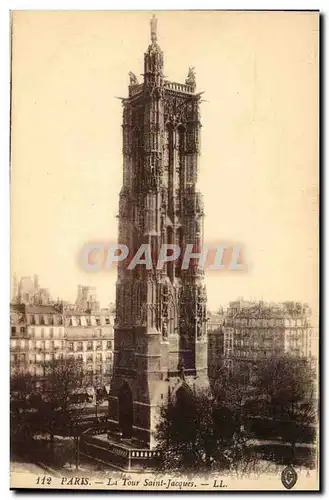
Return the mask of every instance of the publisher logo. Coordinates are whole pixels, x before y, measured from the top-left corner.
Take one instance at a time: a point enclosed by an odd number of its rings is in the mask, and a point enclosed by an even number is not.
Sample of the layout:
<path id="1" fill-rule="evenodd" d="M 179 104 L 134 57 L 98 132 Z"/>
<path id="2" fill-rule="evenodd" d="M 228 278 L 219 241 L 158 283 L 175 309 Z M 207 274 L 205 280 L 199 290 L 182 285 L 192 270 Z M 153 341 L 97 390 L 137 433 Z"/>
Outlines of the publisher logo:
<path id="1" fill-rule="evenodd" d="M 281 479 L 283 486 L 287 489 L 291 489 L 296 484 L 298 477 L 297 473 L 293 467 L 289 466 L 282 471 L 281 475 Z"/>

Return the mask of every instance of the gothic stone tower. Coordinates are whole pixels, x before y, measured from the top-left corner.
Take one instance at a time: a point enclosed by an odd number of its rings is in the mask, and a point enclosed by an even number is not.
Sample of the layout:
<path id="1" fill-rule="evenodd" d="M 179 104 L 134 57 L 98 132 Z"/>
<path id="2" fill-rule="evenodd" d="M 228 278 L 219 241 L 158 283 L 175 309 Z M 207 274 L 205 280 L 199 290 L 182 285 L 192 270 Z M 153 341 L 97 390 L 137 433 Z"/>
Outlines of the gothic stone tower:
<path id="1" fill-rule="evenodd" d="M 123 185 L 120 193 L 119 212 L 119 242 L 127 245 L 133 256 L 143 243 L 151 245 L 152 255 L 157 257 L 162 244 L 177 244 L 184 250 L 187 244 L 193 244 L 193 252 L 199 251 L 203 238 L 203 205 L 201 195 L 196 189 L 200 141 L 199 95 L 195 93 L 195 72 L 191 67 L 185 85 L 164 80 L 163 67 L 163 54 L 157 42 L 155 17 L 151 21 L 151 42 L 144 57 L 144 82 L 139 84 L 134 74 L 130 73 L 129 97 L 123 100 Z M 145 442 L 152 448 L 154 443 L 152 437 L 159 408 L 181 385 L 193 388 L 208 385 L 207 365 L 206 292 L 201 271 L 195 258 L 185 270 L 181 268 L 181 260 L 166 263 L 161 270 L 140 265 L 129 270 L 129 259 L 119 263 L 116 291 L 115 356 L 109 403 L 109 417 L 126 438 L 135 437 Z"/>

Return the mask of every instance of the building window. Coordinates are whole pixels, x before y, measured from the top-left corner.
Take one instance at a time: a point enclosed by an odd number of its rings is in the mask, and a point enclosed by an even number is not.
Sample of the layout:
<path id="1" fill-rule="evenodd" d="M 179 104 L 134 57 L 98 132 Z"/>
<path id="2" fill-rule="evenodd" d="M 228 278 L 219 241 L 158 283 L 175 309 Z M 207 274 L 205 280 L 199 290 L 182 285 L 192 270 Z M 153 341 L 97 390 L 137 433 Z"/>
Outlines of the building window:
<path id="1" fill-rule="evenodd" d="M 74 346 L 73 342 L 69 342 L 68 345 L 68 347 L 69 351 L 73 351 L 74 350 Z"/>
<path id="2" fill-rule="evenodd" d="M 16 334 L 16 327 L 14 326 L 12 326 L 11 329 L 12 334 Z"/>
<path id="3" fill-rule="evenodd" d="M 26 332 L 26 328 L 24 327 L 20 327 L 20 331 L 21 333 L 25 333 Z"/>
<path id="4" fill-rule="evenodd" d="M 107 348 L 108 350 L 112 349 L 112 341 L 107 341 Z"/>
<path id="5" fill-rule="evenodd" d="M 98 341 L 96 345 L 96 350 L 102 350 L 102 342 L 100 341 Z"/>
<path id="6" fill-rule="evenodd" d="M 83 351 L 83 341 L 82 343 L 81 341 L 77 343 L 77 351 Z"/>
<path id="7" fill-rule="evenodd" d="M 96 360 L 98 361 L 96 362 L 102 362 L 102 354 L 100 353 L 101 354 L 97 354 Z"/>
<path id="8" fill-rule="evenodd" d="M 93 350 L 93 343 L 90 341 L 88 341 L 87 345 L 87 349 L 88 351 Z"/>

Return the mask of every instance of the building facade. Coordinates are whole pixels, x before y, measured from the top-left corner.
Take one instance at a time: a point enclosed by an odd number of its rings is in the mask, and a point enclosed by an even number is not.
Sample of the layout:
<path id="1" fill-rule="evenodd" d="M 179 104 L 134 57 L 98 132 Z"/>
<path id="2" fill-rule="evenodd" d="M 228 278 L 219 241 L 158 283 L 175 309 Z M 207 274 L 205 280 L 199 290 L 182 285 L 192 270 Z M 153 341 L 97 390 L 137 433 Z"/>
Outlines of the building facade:
<path id="1" fill-rule="evenodd" d="M 37 378 L 40 383 L 44 375 L 44 364 L 54 359 L 59 359 L 65 355 L 65 338 L 63 316 L 61 308 L 51 305 L 42 305 L 12 304 L 11 309 L 11 374 L 28 373 Z"/>
<path id="2" fill-rule="evenodd" d="M 250 381 L 257 363 L 273 356 L 290 356 L 296 358 L 308 358 L 312 357 L 311 346 L 312 329 L 310 319 L 310 311 L 307 305 L 292 302 L 278 303 L 250 302 L 239 300 L 231 303 L 226 313 L 223 326 L 224 340 L 224 363 L 229 372 L 239 371 L 245 377 L 246 381 Z"/>
<path id="3" fill-rule="evenodd" d="M 37 386 L 43 383 L 45 365 L 53 360 L 72 358 L 82 362 L 86 376 L 84 384 L 96 387 L 109 384 L 111 377 L 113 365 L 114 335 L 114 315 L 108 310 L 99 310 L 93 311 L 93 307 L 88 306 L 87 310 L 83 311 L 81 305 L 64 306 L 63 303 L 42 304 L 36 305 L 34 299 L 31 304 L 26 303 L 27 297 L 26 295 L 22 304 L 18 298 L 11 306 L 10 313 L 10 327 L 11 375 L 27 373 L 35 377 Z"/>
<path id="4" fill-rule="evenodd" d="M 191 67 L 184 85 L 165 80 L 163 54 L 157 42 L 156 19 L 151 20 L 151 42 L 144 56 L 144 82 L 139 84 L 135 75 L 130 73 L 129 96 L 123 100 L 123 185 L 120 193 L 119 210 L 119 243 L 125 244 L 134 255 L 141 245 L 148 245 L 153 256 L 158 256 L 162 244 L 178 244 L 181 249 L 192 243 L 195 252 L 203 242 L 203 200 L 196 187 L 198 168 L 200 125 L 199 107 L 200 95 L 195 93 L 196 88 L 194 71 Z M 114 426 L 119 427 L 125 437 L 134 436 L 153 447 L 153 431 L 159 408 L 178 388 L 208 385 L 207 366 L 206 292 L 202 273 L 194 262 L 185 270 L 181 269 L 181 261 L 165 263 L 161 269 L 139 265 L 131 269 L 128 260 L 119 262 L 116 290 L 115 356 L 114 374 L 109 403 L 109 416 Z"/>
<path id="5" fill-rule="evenodd" d="M 78 313 L 74 311 L 64 313 L 64 327 L 66 338 L 66 354 L 68 358 L 72 358 L 83 363 L 85 368 L 87 384 L 99 387 L 110 384 L 113 366 L 114 334 L 114 317 L 107 311 L 100 311 L 92 314 Z"/>

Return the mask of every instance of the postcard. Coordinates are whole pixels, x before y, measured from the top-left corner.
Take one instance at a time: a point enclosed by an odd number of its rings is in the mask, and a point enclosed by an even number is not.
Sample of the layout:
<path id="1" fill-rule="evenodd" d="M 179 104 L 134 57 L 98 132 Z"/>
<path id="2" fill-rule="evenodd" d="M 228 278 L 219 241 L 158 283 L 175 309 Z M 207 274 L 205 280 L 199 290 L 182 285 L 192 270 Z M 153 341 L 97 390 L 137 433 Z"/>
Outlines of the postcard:
<path id="1" fill-rule="evenodd" d="M 11 166 L 10 440 L 11 488 L 141 491 L 319 491 L 319 281 L 319 11 L 27 11 L 11 12 Z"/>

